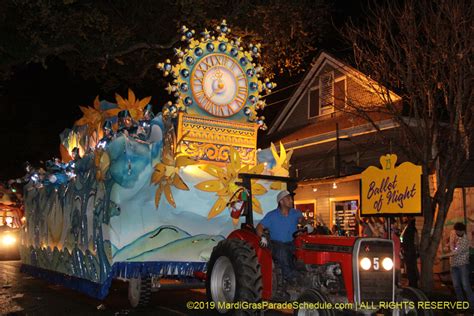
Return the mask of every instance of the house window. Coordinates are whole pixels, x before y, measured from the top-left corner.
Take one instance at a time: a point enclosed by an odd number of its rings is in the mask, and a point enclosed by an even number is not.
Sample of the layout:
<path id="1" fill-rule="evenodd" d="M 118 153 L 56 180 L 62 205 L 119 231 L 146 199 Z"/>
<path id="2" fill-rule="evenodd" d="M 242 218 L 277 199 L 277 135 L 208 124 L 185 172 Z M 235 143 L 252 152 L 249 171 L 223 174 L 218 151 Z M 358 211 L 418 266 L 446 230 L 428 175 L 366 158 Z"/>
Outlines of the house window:
<path id="1" fill-rule="evenodd" d="M 336 79 L 334 83 L 334 105 L 336 109 L 341 109 L 345 107 L 346 103 L 346 80 L 345 76 L 340 78 Z"/>
<path id="2" fill-rule="evenodd" d="M 319 95 L 320 95 L 319 91 L 319 87 L 315 88 L 312 88 L 309 93 L 309 117 L 315 117 L 320 115 Z"/>
<path id="3" fill-rule="evenodd" d="M 321 110 L 323 111 L 328 107 L 333 107 L 334 103 L 334 76 L 333 72 L 328 72 L 320 77 L 321 96 L 320 100 Z"/>
<path id="4" fill-rule="evenodd" d="M 334 79 L 334 72 L 329 72 L 322 75 L 319 79 L 319 85 L 311 87 L 308 94 L 308 117 L 311 118 L 332 113 L 333 113 L 335 109 L 342 109 L 346 103 L 346 77 L 344 76 Z"/>

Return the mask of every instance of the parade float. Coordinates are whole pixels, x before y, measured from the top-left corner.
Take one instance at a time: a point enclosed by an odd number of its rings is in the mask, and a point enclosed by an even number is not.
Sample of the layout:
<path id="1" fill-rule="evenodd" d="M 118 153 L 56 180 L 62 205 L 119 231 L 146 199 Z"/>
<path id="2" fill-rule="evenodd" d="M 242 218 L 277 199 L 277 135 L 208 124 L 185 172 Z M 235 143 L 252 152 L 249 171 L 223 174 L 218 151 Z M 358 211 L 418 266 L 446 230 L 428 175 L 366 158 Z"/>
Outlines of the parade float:
<path id="1" fill-rule="evenodd" d="M 230 30 L 224 20 L 213 32 L 204 31 L 201 37 L 196 37 L 195 32 L 182 26 L 184 49 L 175 49 L 176 59 L 175 64 L 168 60 L 156 66 L 172 79 L 167 90 L 177 100 L 165 104 L 161 112 L 147 121 L 147 137 L 140 139 L 119 132 L 104 146 L 98 145 L 104 137 L 102 127 L 108 121 L 117 130 L 117 115 L 125 109 L 136 122 L 143 120 L 143 108 L 149 104 L 150 97 L 139 100 L 130 89 L 126 98 L 116 94 L 116 103 L 96 99 L 92 107 L 81 107 L 84 116 L 70 129 L 66 129 L 61 135 L 61 163 L 74 166 L 70 169 L 46 171 L 42 169 L 30 172 L 31 181 L 26 184 L 24 197 L 27 222 L 22 228 L 21 254 L 24 271 L 79 290 L 100 299 L 107 296 L 111 280 L 117 278 L 130 280 L 130 286 L 140 289 L 140 278 L 155 276 L 188 279 L 206 271 L 206 266 L 214 247 L 240 225 L 242 208 L 230 207 L 245 198 L 245 191 L 238 185 L 240 173 L 288 176 L 289 160 L 291 153 L 287 154 L 282 145 L 261 151 L 257 149 L 257 129 L 266 129 L 264 118 L 257 113 L 266 106 L 262 96 L 276 86 L 268 80 L 260 80 L 262 69 L 257 62 L 261 47 L 257 44 L 244 49 L 239 40 L 228 38 Z M 275 198 L 282 183 L 260 180 L 252 182 L 253 208 L 255 220 L 261 219 L 264 212 L 276 208 Z M 73 159 L 73 148 L 77 153 Z"/>
<path id="2" fill-rule="evenodd" d="M 269 305 L 254 305 L 235 309 L 233 303 L 259 303 L 271 300 L 320 304 L 312 308 L 291 304 L 297 314 L 335 315 L 335 304 L 342 304 L 340 309 L 369 313 L 376 312 L 380 302 L 406 302 L 405 306 L 397 305 L 395 315 L 413 314 L 431 315 L 416 308 L 414 302 L 428 299 L 417 289 L 397 290 L 393 262 L 393 241 L 375 238 L 319 236 L 300 229 L 294 234 L 296 282 L 289 284 L 284 282 L 278 263 L 273 261 L 271 249 L 261 246 L 255 228 L 265 213 L 276 208 L 276 197 L 280 190 L 294 191 L 297 181 L 288 177 L 290 155 L 281 144 L 262 150 L 257 149 L 257 131 L 266 129 L 263 117 L 257 113 L 266 106 L 262 96 L 276 86 L 267 79 L 261 80 L 262 67 L 256 63 L 261 51 L 258 44 L 243 48 L 239 39 L 230 39 L 228 27 L 224 20 L 213 33 L 206 31 L 197 39 L 194 31 L 182 26 L 182 40 L 187 44 L 184 49 L 175 49 L 176 62 L 167 61 L 156 65 L 171 82 L 166 89 L 176 100 L 166 104 L 157 116 L 150 115 L 150 97 L 139 100 L 130 89 L 126 98 L 117 94 L 115 103 L 95 99 L 93 107 L 81 107 L 84 116 L 61 134 L 61 159 L 54 159 L 43 169 L 28 170 L 24 192 L 26 224 L 22 226 L 20 247 L 23 271 L 78 290 L 100 299 L 107 297 L 112 279 L 127 280 L 129 301 L 133 307 L 148 304 L 152 290 L 164 289 L 169 285 L 163 279 L 177 279 L 182 288 L 206 288 L 209 304 L 199 306 L 215 309 L 221 313 L 253 314 Z"/>
<path id="3" fill-rule="evenodd" d="M 19 258 L 19 250 L 18 246 L 19 242 L 19 235 L 18 233 L 21 226 L 24 222 L 22 201 L 21 196 L 14 188 L 0 183 L 0 259 L 8 259 L 10 260 Z"/>

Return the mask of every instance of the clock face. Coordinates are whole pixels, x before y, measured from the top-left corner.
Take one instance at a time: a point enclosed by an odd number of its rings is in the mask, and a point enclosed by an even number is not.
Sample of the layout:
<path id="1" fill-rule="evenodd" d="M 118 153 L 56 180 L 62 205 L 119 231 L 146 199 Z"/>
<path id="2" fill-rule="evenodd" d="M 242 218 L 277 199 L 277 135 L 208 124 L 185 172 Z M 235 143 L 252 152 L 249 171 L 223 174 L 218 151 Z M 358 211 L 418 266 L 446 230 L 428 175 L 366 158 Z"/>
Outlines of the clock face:
<path id="1" fill-rule="evenodd" d="M 247 80 L 244 72 L 237 61 L 226 55 L 222 54 L 209 54 L 201 59 L 194 68 L 191 77 L 191 87 L 193 95 L 199 107 L 210 114 L 215 116 L 224 117 L 229 117 L 240 111 L 245 104 L 248 96 Z"/>

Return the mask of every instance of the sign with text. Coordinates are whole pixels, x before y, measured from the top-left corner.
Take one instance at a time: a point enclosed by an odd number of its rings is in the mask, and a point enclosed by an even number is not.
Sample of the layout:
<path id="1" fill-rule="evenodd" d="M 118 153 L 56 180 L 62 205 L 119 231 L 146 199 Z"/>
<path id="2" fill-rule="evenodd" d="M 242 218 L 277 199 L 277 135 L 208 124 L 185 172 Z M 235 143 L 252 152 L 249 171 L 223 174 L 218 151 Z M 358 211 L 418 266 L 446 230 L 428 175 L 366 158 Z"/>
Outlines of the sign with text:
<path id="1" fill-rule="evenodd" d="M 399 215 L 406 214 L 417 215 L 422 215 L 422 204 L 421 177 L 422 171 L 421 167 L 408 162 L 403 163 L 397 167 L 395 167 L 397 156 L 393 154 L 388 154 L 380 157 L 380 163 L 382 168 L 371 166 L 361 173 L 361 187 L 360 191 L 361 211 L 361 216 L 386 215 Z"/>

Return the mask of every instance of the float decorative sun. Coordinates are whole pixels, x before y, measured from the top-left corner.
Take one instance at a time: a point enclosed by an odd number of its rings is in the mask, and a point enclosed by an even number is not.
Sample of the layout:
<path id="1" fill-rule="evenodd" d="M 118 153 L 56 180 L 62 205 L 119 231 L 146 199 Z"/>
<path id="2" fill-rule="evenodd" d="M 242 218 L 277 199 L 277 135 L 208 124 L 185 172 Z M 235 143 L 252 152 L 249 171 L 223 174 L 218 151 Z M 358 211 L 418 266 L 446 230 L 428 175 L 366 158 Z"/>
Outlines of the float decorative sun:
<path id="1" fill-rule="evenodd" d="M 94 133 L 99 131 L 106 118 L 109 117 L 108 111 L 101 111 L 99 97 L 97 96 L 94 101 L 93 107 L 80 106 L 80 108 L 83 113 L 83 117 L 75 122 L 75 125 L 80 126 L 87 125 L 87 131 L 88 135 L 93 135 Z"/>
<path id="2" fill-rule="evenodd" d="M 116 116 L 120 111 L 124 110 L 128 110 L 133 119 L 137 121 L 141 119 L 143 115 L 143 108 L 151 101 L 151 96 L 146 97 L 141 100 L 137 98 L 132 90 L 128 88 L 128 99 L 125 99 L 117 93 L 115 96 L 118 108 L 108 110 L 107 113 L 110 116 Z"/>
<path id="3" fill-rule="evenodd" d="M 176 208 L 176 203 L 172 194 L 171 185 L 181 190 L 189 191 L 189 188 L 179 174 L 180 168 L 198 163 L 197 161 L 188 155 L 174 150 L 181 141 L 180 141 L 172 146 L 164 148 L 161 162 L 157 163 L 154 167 L 151 179 L 151 183 L 158 185 L 155 195 L 155 206 L 158 208 L 163 191 L 169 204 Z"/>
<path id="4" fill-rule="evenodd" d="M 230 149 L 230 163 L 226 164 L 226 166 L 222 168 L 211 164 L 200 165 L 199 168 L 217 179 L 204 181 L 195 185 L 197 189 L 208 192 L 215 192 L 218 198 L 208 214 L 208 220 L 218 215 L 226 208 L 227 204 L 239 187 L 235 182 L 239 181 L 238 174 L 242 173 L 261 174 L 264 170 L 264 164 L 259 164 L 253 167 L 246 165 L 242 165 L 239 153 L 232 147 Z M 264 195 L 267 191 L 266 188 L 255 181 L 252 181 L 252 196 Z M 257 213 L 262 214 L 262 209 L 260 203 L 257 198 L 253 197 L 253 210 Z"/>

